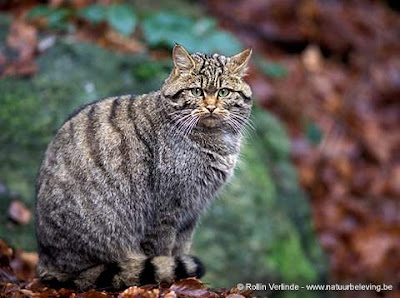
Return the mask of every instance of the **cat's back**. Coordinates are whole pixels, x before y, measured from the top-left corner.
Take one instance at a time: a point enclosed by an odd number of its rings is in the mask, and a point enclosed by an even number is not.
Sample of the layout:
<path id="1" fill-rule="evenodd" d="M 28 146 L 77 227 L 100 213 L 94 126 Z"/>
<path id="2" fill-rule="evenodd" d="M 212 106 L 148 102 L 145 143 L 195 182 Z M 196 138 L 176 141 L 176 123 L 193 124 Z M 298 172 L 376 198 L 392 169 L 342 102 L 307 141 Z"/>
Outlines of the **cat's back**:
<path id="1" fill-rule="evenodd" d="M 48 146 L 41 165 L 37 181 L 37 196 L 48 196 L 41 192 L 49 185 L 48 189 L 54 189 L 54 184 L 60 185 L 68 190 L 79 185 L 83 189 L 92 187 L 102 192 L 105 185 L 113 186 L 128 195 L 130 182 L 135 174 L 135 168 L 130 165 L 135 164 L 138 171 L 146 167 L 148 146 L 145 141 L 151 136 L 148 112 L 142 109 L 150 109 L 152 101 L 147 94 L 136 98 L 132 95 L 123 95 L 125 96 L 112 97 L 90 103 L 80 108 L 70 116 L 60 128 Z"/>

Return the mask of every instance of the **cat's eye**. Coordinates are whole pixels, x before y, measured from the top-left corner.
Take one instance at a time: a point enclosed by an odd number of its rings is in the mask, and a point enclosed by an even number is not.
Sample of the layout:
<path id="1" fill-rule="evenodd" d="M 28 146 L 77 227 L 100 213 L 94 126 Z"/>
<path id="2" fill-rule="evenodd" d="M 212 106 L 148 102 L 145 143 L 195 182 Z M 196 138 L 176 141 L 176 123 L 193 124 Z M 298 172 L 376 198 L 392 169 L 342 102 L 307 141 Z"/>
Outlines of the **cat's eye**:
<path id="1" fill-rule="evenodd" d="M 203 92 L 201 88 L 193 88 L 192 87 L 191 92 L 195 97 L 201 97 L 203 94 Z"/>
<path id="2" fill-rule="evenodd" d="M 223 88 L 219 90 L 218 93 L 218 97 L 227 97 L 230 93 L 231 91 L 230 90 L 226 88 Z"/>

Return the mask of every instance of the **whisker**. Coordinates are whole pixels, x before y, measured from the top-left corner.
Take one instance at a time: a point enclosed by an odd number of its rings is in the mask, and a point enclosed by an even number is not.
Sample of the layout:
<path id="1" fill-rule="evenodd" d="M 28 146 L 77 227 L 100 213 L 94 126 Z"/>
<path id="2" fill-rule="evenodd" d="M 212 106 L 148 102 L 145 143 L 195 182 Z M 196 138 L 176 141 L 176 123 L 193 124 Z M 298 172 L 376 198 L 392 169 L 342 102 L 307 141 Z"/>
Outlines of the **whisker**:
<path id="1" fill-rule="evenodd" d="M 176 114 L 180 114 L 191 113 L 192 111 L 192 109 L 185 109 L 181 110 L 178 110 L 173 112 L 169 114 L 170 116 Z"/>
<path id="2" fill-rule="evenodd" d="M 246 118 L 243 116 L 234 112 L 231 112 L 232 116 L 238 119 L 244 123 L 242 124 L 246 124 L 245 125 L 250 127 L 251 129 L 255 129 L 255 128 L 252 122 L 252 119 L 248 118 Z"/>
<path id="3" fill-rule="evenodd" d="M 226 114 L 223 118 L 225 121 L 231 128 L 234 132 L 246 137 L 246 138 L 250 136 L 249 128 L 254 129 L 254 126 L 250 123 L 248 119 L 243 116 L 233 112 L 232 112 L 227 115 Z"/>

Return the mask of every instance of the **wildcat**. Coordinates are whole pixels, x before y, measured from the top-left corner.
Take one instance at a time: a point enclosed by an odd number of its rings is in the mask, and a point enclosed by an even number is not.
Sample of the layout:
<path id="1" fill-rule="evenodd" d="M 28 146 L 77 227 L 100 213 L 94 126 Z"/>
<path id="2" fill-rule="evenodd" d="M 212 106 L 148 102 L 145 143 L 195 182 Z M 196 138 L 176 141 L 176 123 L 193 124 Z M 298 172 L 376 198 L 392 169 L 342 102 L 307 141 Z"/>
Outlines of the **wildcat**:
<path id="1" fill-rule="evenodd" d="M 135 97 L 130 95 L 108 98 L 84 106 L 64 123 L 48 146 L 43 159 L 36 182 L 36 231 L 40 258 L 37 271 L 41 280 L 83 289 L 105 287 L 120 288 L 130 286 L 191 277 L 201 277 L 205 270 L 199 259 L 188 254 L 190 247 L 192 234 L 201 213 L 232 174 L 239 154 L 242 129 L 247 125 L 252 105 L 250 86 L 243 80 L 251 54 L 251 49 L 230 57 L 198 53 L 190 54 L 179 44 L 173 48 L 173 70 L 159 91 Z"/>

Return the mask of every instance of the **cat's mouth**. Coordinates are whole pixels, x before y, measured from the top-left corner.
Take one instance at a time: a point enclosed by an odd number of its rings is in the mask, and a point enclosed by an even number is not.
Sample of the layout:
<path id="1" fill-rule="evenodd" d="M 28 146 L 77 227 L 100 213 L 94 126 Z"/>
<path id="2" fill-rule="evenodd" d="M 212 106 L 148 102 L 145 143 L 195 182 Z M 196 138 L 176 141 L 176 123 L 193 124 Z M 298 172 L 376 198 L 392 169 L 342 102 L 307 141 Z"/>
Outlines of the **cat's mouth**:
<path id="1" fill-rule="evenodd" d="M 203 116 L 199 122 L 202 125 L 209 128 L 214 128 L 220 126 L 222 118 L 217 115 L 213 113 L 209 113 L 209 114 Z"/>

